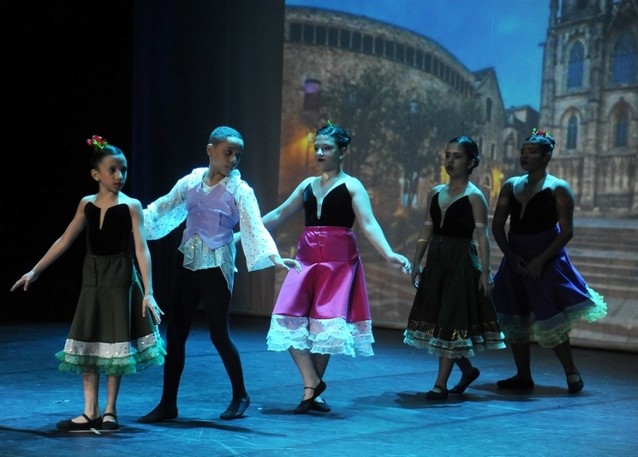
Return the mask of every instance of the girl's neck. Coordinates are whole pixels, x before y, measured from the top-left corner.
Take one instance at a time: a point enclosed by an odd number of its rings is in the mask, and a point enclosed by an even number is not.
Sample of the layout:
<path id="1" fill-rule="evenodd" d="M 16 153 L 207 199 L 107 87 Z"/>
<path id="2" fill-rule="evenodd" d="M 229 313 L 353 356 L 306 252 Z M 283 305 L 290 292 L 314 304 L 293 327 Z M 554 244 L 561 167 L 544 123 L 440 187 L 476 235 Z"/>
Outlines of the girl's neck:
<path id="1" fill-rule="evenodd" d="M 343 173 L 341 169 L 337 169 L 333 170 L 323 171 L 321 175 L 321 181 L 322 183 L 326 183 L 332 180 L 336 180 L 338 177 L 342 176 Z"/>
<path id="2" fill-rule="evenodd" d="M 118 202 L 119 192 L 115 193 L 104 189 L 100 189 L 96 195 L 95 200 L 95 204 L 101 203 L 102 204 L 113 204 Z"/>
<path id="3" fill-rule="evenodd" d="M 533 185 L 544 180 L 546 178 L 547 174 L 546 169 L 541 169 L 543 170 L 533 171 L 527 174 L 527 182 L 529 185 Z"/>
<path id="4" fill-rule="evenodd" d="M 451 179 L 447 186 L 449 194 L 456 194 L 465 191 L 469 182 L 469 177 L 464 177 L 462 178 L 455 178 Z"/>

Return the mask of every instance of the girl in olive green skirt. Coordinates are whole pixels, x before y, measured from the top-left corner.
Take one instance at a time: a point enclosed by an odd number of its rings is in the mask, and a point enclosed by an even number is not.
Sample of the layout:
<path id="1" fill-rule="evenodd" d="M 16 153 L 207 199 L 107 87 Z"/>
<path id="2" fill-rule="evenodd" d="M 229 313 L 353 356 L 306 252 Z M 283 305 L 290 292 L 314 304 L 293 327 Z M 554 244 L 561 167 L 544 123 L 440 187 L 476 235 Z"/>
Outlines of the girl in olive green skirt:
<path id="1" fill-rule="evenodd" d="M 94 136 L 86 142 L 92 147 L 91 160 L 91 176 L 99 185 L 98 193 L 82 198 L 72 220 L 61 237 L 56 240 L 39 262 L 13 285 L 12 291 L 21 287 L 26 291 L 31 283 L 37 279 L 44 270 L 66 251 L 81 232 L 86 229 L 87 251 L 84 261 L 82 287 L 76 311 L 64 349 L 55 355 L 60 361 L 59 370 L 81 373 L 84 393 L 84 411 L 80 416 L 59 422 L 57 426 L 60 430 L 118 429 L 116 402 L 122 374 L 134 373 L 151 365 L 161 365 L 164 361 L 165 349 L 157 328 L 162 313 L 153 296 L 150 253 L 143 232 L 143 214 L 140 202 L 120 192 L 127 178 L 127 161 L 122 151 L 98 136 Z M 107 385 L 107 403 L 102 415 L 98 403 L 99 376 L 106 373 Z M 128 248 L 132 233 L 136 258 L 139 265 L 139 274 Z"/>

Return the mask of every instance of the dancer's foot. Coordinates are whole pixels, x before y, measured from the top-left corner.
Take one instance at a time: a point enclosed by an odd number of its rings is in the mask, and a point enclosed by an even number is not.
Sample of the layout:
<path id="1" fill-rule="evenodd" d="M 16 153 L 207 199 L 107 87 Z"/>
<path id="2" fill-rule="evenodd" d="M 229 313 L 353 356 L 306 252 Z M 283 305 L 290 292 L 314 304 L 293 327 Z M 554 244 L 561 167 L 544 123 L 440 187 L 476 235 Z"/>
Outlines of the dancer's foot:
<path id="1" fill-rule="evenodd" d="M 119 425 L 116 414 L 108 412 L 109 413 L 104 413 L 102 423 L 102 430 L 109 430 L 113 431 L 115 430 L 119 430 Z"/>
<path id="2" fill-rule="evenodd" d="M 329 405 L 321 397 L 317 397 L 314 401 L 312 408 L 313 411 L 322 412 L 326 413 L 331 411 L 331 409 Z"/>
<path id="3" fill-rule="evenodd" d="M 250 399 L 247 393 L 242 396 L 233 399 L 227 409 L 220 415 L 220 419 L 227 420 L 231 420 L 236 419 L 242 417 L 246 410 L 250 404 Z"/>
<path id="4" fill-rule="evenodd" d="M 137 422 L 142 423 L 154 423 L 161 422 L 174 419 L 178 417 L 178 411 L 175 405 L 168 406 L 160 403 L 149 413 L 139 418 L 138 418 Z"/>
<path id="5" fill-rule="evenodd" d="M 447 391 L 451 394 L 462 394 L 472 382 L 473 382 L 480 376 L 480 372 L 477 368 L 473 367 L 471 374 L 467 375 L 462 375 L 461 379 L 457 385 Z"/>
<path id="6" fill-rule="evenodd" d="M 502 389 L 513 390 L 518 390 L 522 391 L 527 390 L 534 390 L 534 383 L 532 379 L 524 378 L 518 375 L 512 377 L 507 379 L 497 381 L 497 386 Z"/>
<path id="7" fill-rule="evenodd" d="M 324 392 L 327 386 L 322 380 L 316 387 L 304 387 L 304 390 L 308 390 L 312 391 L 312 397 L 302 400 L 299 405 L 295 408 L 294 413 L 297 414 L 302 414 L 307 412 L 312 409 L 316 399 Z"/>
<path id="8" fill-rule="evenodd" d="M 566 374 L 568 387 L 568 392 L 571 394 L 579 393 L 584 387 L 584 383 L 578 371 L 573 373 Z"/>
<path id="9" fill-rule="evenodd" d="M 102 418 L 98 416 L 97 418 L 92 419 L 85 414 L 83 414 L 78 418 L 71 419 L 58 422 L 56 426 L 58 430 L 71 431 L 97 429 L 101 428 L 102 422 Z M 80 419 L 78 421 L 73 419 Z"/>
<path id="10" fill-rule="evenodd" d="M 426 398 L 430 400 L 444 400 L 448 398 L 448 390 L 441 387 L 437 385 L 435 385 L 432 390 L 428 391 L 426 394 Z"/>

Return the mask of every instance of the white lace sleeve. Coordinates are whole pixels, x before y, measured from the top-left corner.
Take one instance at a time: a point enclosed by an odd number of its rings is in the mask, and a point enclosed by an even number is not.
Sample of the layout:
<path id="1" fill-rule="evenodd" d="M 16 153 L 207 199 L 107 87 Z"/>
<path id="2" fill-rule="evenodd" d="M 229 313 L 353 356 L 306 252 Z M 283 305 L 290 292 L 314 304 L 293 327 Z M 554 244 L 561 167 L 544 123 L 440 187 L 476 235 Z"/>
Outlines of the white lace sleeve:
<path id="1" fill-rule="evenodd" d="M 240 217 L 240 225 L 241 241 L 246 261 L 248 271 L 255 271 L 273 266 L 270 256 L 279 254 L 277 247 L 272 237 L 263 224 L 258 203 L 253 190 L 247 183 L 242 182 L 238 187 L 235 193 L 236 202 Z"/>
<path id="2" fill-rule="evenodd" d="M 180 179 L 171 190 L 170 192 L 151 203 L 143 210 L 144 214 L 144 224 L 146 239 L 153 240 L 159 239 L 167 235 L 181 224 L 185 220 L 187 215 L 186 200 L 186 192 L 201 179 L 201 173 L 196 169 L 190 174 Z"/>

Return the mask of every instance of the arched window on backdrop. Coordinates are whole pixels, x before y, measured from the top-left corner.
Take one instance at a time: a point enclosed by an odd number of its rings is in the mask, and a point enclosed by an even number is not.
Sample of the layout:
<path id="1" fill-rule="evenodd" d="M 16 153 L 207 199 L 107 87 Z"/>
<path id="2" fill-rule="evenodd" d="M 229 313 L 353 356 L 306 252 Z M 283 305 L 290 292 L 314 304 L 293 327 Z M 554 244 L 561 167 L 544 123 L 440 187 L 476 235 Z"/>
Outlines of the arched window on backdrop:
<path id="1" fill-rule="evenodd" d="M 571 48 L 569 52 L 567 78 L 567 88 L 573 88 L 582 87 L 583 83 L 584 64 L 585 54 L 584 47 L 580 42 L 576 42 Z"/>
<path id="2" fill-rule="evenodd" d="M 628 147 L 628 135 L 629 119 L 627 113 L 623 111 L 617 113 L 614 120 L 614 147 Z"/>
<path id="3" fill-rule="evenodd" d="M 631 31 L 625 31 L 619 35 L 614 44 L 612 54 L 611 77 L 614 84 L 634 83 L 638 80 L 637 76 L 638 72 L 638 45 L 636 37 Z"/>
<path id="4" fill-rule="evenodd" d="M 578 121 L 576 116 L 572 114 L 568 120 L 567 131 L 567 138 L 566 149 L 577 149 L 578 129 Z"/>

